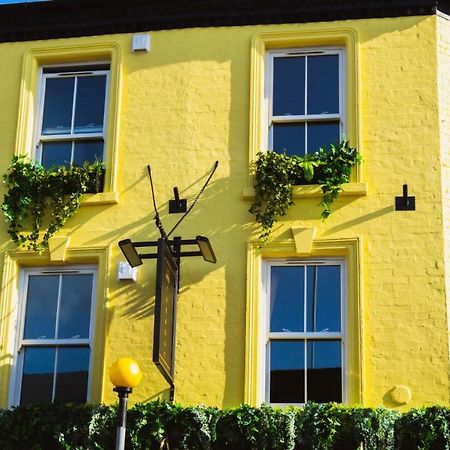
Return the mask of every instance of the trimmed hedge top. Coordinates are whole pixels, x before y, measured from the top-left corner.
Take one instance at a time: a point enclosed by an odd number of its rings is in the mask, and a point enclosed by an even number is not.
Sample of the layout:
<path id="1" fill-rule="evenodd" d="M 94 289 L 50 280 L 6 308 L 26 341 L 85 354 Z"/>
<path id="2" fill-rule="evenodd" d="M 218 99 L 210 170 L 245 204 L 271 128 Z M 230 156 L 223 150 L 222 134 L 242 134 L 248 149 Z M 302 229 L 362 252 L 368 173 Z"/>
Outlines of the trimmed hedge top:
<path id="1" fill-rule="evenodd" d="M 126 448 L 144 450 L 162 449 L 173 450 L 346 450 L 450 450 L 450 408 L 436 406 L 422 409 L 414 409 L 402 415 L 396 412 L 382 408 L 347 407 L 334 404 L 306 404 L 304 408 L 277 409 L 266 406 L 255 408 L 245 405 L 227 410 L 201 406 L 187 407 L 157 401 L 133 406 L 128 412 Z M 10 410 L 0 410 L 0 448 L 4 450 L 91 450 L 114 449 L 115 433 L 116 407 L 97 405 L 54 405 L 23 406 Z"/>

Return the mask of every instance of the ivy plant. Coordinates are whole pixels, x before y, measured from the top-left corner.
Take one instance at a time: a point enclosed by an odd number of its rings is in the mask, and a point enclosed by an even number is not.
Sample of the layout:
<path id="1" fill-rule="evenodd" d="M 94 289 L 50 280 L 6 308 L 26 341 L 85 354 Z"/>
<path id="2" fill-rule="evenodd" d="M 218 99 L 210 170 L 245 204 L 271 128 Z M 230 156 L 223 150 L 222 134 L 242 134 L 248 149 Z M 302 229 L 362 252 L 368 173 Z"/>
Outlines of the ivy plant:
<path id="1" fill-rule="evenodd" d="M 89 192 L 96 192 L 100 190 L 104 171 L 102 162 L 98 161 L 93 163 L 86 162 L 81 166 L 57 166 L 47 169 L 37 162 L 31 161 L 25 156 L 14 156 L 11 165 L 3 178 L 7 190 L 1 207 L 9 225 L 8 232 L 14 243 L 20 248 L 42 252 L 48 245 L 48 240 L 79 210 L 82 194 Z M 46 223 L 46 228 L 41 239 L 41 230 Z"/>
<path id="2" fill-rule="evenodd" d="M 352 167 L 361 162 L 361 156 L 355 148 L 350 147 L 347 141 L 342 141 L 340 145 L 331 144 L 328 148 L 322 147 L 317 152 L 303 156 L 290 156 L 272 151 L 259 152 L 251 167 L 254 177 L 255 199 L 249 211 L 254 215 L 262 230 L 261 239 L 267 240 L 276 221 L 280 216 L 284 216 L 293 204 L 293 186 L 303 184 L 320 184 L 323 194 L 320 204 L 322 208 L 321 218 L 325 219 L 330 215 L 332 202 L 337 198 L 342 189 L 342 184 L 349 182 Z"/>

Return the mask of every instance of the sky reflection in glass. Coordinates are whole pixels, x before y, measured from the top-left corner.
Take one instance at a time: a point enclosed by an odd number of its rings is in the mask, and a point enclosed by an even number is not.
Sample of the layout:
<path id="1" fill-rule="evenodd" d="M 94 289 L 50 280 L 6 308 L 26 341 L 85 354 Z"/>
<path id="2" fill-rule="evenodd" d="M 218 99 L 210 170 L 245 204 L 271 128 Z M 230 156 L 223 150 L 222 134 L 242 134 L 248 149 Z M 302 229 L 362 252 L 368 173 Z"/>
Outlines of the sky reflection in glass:
<path id="1" fill-rule="evenodd" d="M 303 156 L 305 153 L 305 123 L 277 123 L 273 125 L 273 142 L 272 149 L 278 153 L 284 153 L 289 156 L 298 155 Z"/>
<path id="2" fill-rule="evenodd" d="M 282 57 L 280 58 L 274 58 L 273 79 L 273 115 L 301 115 L 305 114 L 305 57 Z"/>
<path id="3" fill-rule="evenodd" d="M 36 276 L 30 275 L 28 285 L 26 313 L 25 316 L 24 339 L 55 339 L 56 315 L 56 310 L 58 295 L 59 276 L 55 275 Z"/>
<path id="4" fill-rule="evenodd" d="M 275 403 L 302 403 L 305 401 L 304 392 L 304 341 L 272 341 L 270 345 L 270 402 Z"/>
<path id="5" fill-rule="evenodd" d="M 55 391 L 55 402 L 71 402 L 82 403 L 86 401 L 87 397 L 88 372 L 89 368 L 90 349 L 87 347 L 77 347 L 73 348 L 62 348 L 58 349 L 58 360 Z"/>
<path id="6" fill-rule="evenodd" d="M 21 405 L 44 403 L 51 402 L 52 398 L 54 366 L 55 360 L 55 348 L 44 347 L 42 348 L 25 348 L 21 393 Z"/>
<path id="7" fill-rule="evenodd" d="M 103 131 L 103 122 L 105 101 L 106 75 L 100 76 L 78 77 L 77 84 L 77 95 L 75 109 L 75 114 L 74 133 L 98 133 Z"/>
<path id="8" fill-rule="evenodd" d="M 337 332 L 341 331 L 341 301 L 340 266 L 323 265 L 325 266 L 306 266 L 307 277 L 305 281 L 305 266 L 271 266 L 270 319 L 270 332 L 328 332 L 332 331 Z M 307 318 L 307 328 L 304 330 L 304 318 L 305 300 L 304 295 L 306 281 L 307 302 L 306 306 Z"/>
<path id="9" fill-rule="evenodd" d="M 270 332 L 280 332 L 284 331 L 291 332 L 299 332 L 304 331 L 304 267 L 271 266 L 271 273 L 270 320 Z"/>
<path id="10" fill-rule="evenodd" d="M 327 122 L 311 122 L 307 124 L 308 136 L 308 153 L 313 153 L 319 150 L 320 147 L 324 147 L 328 149 L 330 143 L 338 146 L 340 138 L 340 126 L 339 121 L 329 121 Z"/>
<path id="11" fill-rule="evenodd" d="M 341 293 L 340 280 L 340 266 L 307 266 L 307 330 L 309 332 L 337 332 L 341 331 L 341 316 L 340 311 L 341 307 L 340 302 Z"/>
<path id="12" fill-rule="evenodd" d="M 61 302 L 59 316 L 59 331 L 58 338 L 63 339 L 70 339 L 89 338 L 90 316 L 92 289 L 92 284 L 93 274 L 78 274 L 76 275 L 66 275 L 62 278 L 61 295 Z"/>
<path id="13" fill-rule="evenodd" d="M 96 161 L 103 161 L 103 140 L 92 140 L 86 141 L 75 141 L 73 165 L 82 166 L 84 162 L 88 161 L 92 163 Z"/>
<path id="14" fill-rule="evenodd" d="M 307 114 L 335 114 L 339 113 L 339 76 L 339 57 L 336 53 L 332 55 L 321 55 L 308 57 L 307 100 Z"/>
<path id="15" fill-rule="evenodd" d="M 303 403 L 308 400 L 319 402 L 342 401 L 342 342 L 339 337 L 327 338 L 328 333 L 341 333 L 341 266 L 329 264 L 302 264 L 296 265 L 270 265 L 270 320 L 269 333 L 278 333 L 270 336 L 268 347 L 270 370 L 269 401 L 273 403 Z M 306 335 L 302 333 L 318 333 L 315 335 Z"/>
<path id="16" fill-rule="evenodd" d="M 269 124 L 270 128 L 272 150 L 289 156 L 296 155 L 303 156 L 307 153 L 314 153 L 321 147 L 328 148 L 329 144 L 339 144 L 341 136 L 340 85 L 340 54 L 314 54 L 308 53 L 301 55 L 287 54 L 273 57 L 272 90 L 272 107 L 271 114 L 273 121 Z M 327 115 L 339 115 L 332 120 L 328 120 Z"/>
<path id="17" fill-rule="evenodd" d="M 50 78 L 46 80 L 45 91 L 45 97 L 43 117 L 42 132 L 43 135 L 58 134 L 66 134 L 71 132 L 72 113 L 74 86 L 75 78 Z"/>

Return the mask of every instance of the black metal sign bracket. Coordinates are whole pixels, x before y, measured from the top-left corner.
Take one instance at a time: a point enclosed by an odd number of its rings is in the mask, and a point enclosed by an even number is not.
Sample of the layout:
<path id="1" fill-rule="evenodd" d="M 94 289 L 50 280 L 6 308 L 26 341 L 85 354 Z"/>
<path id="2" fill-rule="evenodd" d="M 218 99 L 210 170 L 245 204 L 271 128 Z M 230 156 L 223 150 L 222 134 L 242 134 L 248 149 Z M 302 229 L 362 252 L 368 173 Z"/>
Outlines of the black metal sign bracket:
<path id="1" fill-rule="evenodd" d="M 408 196 L 408 188 L 407 184 L 403 184 L 403 195 L 401 196 L 396 196 L 395 199 L 395 210 L 398 211 L 413 211 L 416 209 L 415 206 L 415 197 L 413 196 Z"/>

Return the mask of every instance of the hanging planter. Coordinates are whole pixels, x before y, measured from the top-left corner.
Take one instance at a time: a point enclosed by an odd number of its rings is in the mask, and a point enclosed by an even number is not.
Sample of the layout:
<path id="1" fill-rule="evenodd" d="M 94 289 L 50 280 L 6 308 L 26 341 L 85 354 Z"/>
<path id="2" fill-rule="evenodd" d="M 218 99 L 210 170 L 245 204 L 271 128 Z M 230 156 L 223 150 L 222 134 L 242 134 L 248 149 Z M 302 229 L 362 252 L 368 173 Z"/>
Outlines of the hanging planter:
<path id="1" fill-rule="evenodd" d="M 79 210 L 82 194 L 102 191 L 104 171 L 103 162 L 85 163 L 81 166 L 58 166 L 47 169 L 38 163 L 28 160 L 26 156 L 14 156 L 10 167 L 3 177 L 7 190 L 1 207 L 8 223 L 8 233 L 17 247 L 41 252 L 48 247 L 48 241 L 66 222 L 73 215 Z M 41 239 L 41 229 L 46 218 L 49 222 Z"/>
<path id="2" fill-rule="evenodd" d="M 350 177 L 353 166 L 361 162 L 361 157 L 357 150 L 349 146 L 347 141 L 343 141 L 339 146 L 330 145 L 328 149 L 322 148 L 312 154 L 308 154 L 303 157 L 297 156 L 289 156 L 271 151 L 257 153 L 257 158 L 252 164 L 252 170 L 254 177 L 255 199 L 249 211 L 254 215 L 262 230 L 261 239 L 267 240 L 275 223 L 279 217 L 284 216 L 293 204 L 293 185 L 317 184 L 321 185 L 323 196 L 321 203 L 322 211 L 321 216 L 324 220 L 330 215 L 331 211 L 330 207 L 332 203 L 338 196 L 342 189 L 342 184 L 349 182 Z"/>

